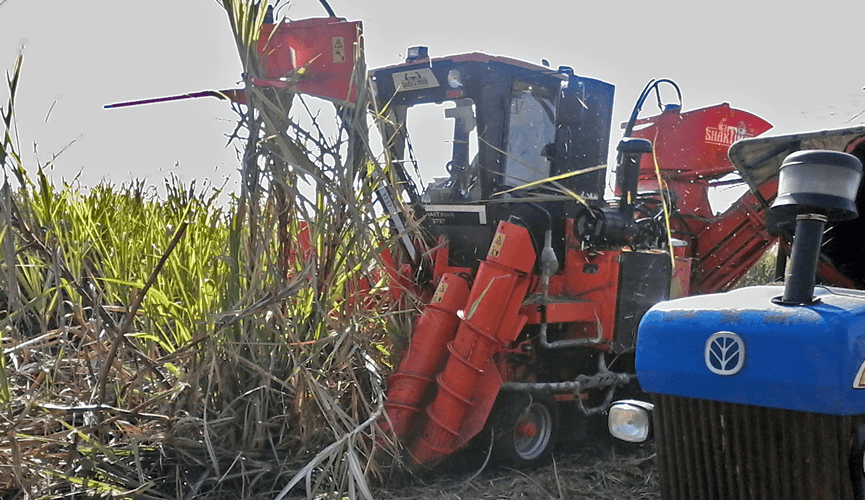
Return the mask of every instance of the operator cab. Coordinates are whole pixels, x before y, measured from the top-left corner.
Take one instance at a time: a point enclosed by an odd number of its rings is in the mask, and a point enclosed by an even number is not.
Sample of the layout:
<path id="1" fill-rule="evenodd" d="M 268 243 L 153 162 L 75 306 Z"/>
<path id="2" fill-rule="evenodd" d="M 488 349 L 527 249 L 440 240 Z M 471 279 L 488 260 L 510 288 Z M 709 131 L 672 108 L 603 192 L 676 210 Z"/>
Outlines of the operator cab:
<path id="1" fill-rule="evenodd" d="M 564 253 L 564 217 L 578 208 L 576 195 L 587 201 L 602 201 L 605 168 L 522 189 L 510 190 L 556 176 L 604 165 L 607 157 L 614 87 L 603 82 L 574 75 L 570 68 L 552 69 L 507 58 L 475 53 L 430 59 L 424 47 L 411 48 L 406 63 L 375 70 L 371 74 L 376 100 L 387 119 L 382 131 L 406 189 L 402 196 L 424 220 L 425 228 L 435 237 L 444 236 L 450 241 L 452 264 L 472 268 L 484 256 L 497 223 L 513 215 L 523 220 L 536 242 L 543 242 L 543 234 L 552 219 L 554 247 L 561 260 Z M 428 164 L 430 158 L 415 153 L 431 145 L 427 139 L 436 119 L 448 132 L 444 155 Z M 419 110 L 438 107 L 438 113 L 432 116 Z M 421 177 L 433 178 L 422 186 Z"/>

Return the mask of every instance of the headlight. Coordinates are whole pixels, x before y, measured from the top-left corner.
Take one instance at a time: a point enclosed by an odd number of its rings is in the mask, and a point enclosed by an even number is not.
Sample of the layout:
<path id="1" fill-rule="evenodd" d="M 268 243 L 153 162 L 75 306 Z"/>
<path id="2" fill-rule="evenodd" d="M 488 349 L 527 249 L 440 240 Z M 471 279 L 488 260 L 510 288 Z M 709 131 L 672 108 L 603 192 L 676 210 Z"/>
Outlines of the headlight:
<path id="1" fill-rule="evenodd" d="M 610 407 L 608 421 L 608 428 L 612 436 L 624 441 L 631 442 L 644 442 L 651 436 L 652 426 L 652 417 L 653 405 L 644 401 L 632 400 L 622 400 L 615 403 Z"/>

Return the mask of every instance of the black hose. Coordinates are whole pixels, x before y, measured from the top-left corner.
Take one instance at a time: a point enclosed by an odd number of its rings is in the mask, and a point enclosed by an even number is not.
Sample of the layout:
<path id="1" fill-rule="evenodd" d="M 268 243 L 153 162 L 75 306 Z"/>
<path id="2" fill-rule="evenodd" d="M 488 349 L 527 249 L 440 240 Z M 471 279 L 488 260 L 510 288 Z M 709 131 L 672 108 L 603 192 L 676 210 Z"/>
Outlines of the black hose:
<path id="1" fill-rule="evenodd" d="M 656 80 L 652 79 L 647 83 L 636 102 L 622 137 L 626 138 L 631 136 L 638 116 L 646 100 L 653 90 L 655 91 L 659 108 L 662 108 L 660 97 L 659 85 L 663 83 L 671 84 L 677 93 L 680 107 L 682 104 L 682 94 L 677 84 L 673 81 L 669 79 L 664 79 Z"/>
<path id="2" fill-rule="evenodd" d="M 333 10 L 330 6 L 327 0 L 320 0 L 321 3 L 327 12 L 330 18 L 331 17 L 337 17 Z"/>

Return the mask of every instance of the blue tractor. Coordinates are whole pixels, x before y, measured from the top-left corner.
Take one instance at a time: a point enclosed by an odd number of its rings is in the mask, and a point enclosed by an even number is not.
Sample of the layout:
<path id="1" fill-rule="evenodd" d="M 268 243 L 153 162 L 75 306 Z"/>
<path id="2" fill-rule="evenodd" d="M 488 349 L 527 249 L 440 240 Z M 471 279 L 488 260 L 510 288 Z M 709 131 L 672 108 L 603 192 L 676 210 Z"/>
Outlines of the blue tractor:
<path id="1" fill-rule="evenodd" d="M 636 371 L 641 388 L 650 396 L 642 400 L 618 401 L 608 413 L 612 435 L 628 441 L 642 441 L 654 434 L 663 499 L 865 499 L 865 292 L 857 290 L 865 276 L 860 248 L 865 241 L 856 212 L 862 208 L 859 187 L 865 150 L 860 128 L 745 140 L 732 145 L 729 155 L 746 181 L 753 186 L 778 181 L 778 190 L 767 221 L 776 231 L 793 233 L 789 263 L 780 257 L 780 270 L 786 269 L 783 284 L 748 287 L 719 294 L 688 297 L 657 304 L 641 319 L 636 344 Z M 828 259 L 851 280 L 851 288 L 828 287 L 815 283 L 821 261 Z"/>

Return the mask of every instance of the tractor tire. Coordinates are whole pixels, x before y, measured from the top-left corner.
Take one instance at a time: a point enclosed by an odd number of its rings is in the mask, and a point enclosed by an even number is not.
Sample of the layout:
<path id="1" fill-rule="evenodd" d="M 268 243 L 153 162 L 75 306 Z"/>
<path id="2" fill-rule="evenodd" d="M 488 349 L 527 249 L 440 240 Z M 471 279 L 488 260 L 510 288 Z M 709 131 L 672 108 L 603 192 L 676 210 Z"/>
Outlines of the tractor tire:
<path id="1" fill-rule="evenodd" d="M 526 469 L 545 463 L 549 460 L 559 435 L 559 415 L 557 403 L 551 398 L 526 393 L 502 392 L 497 399 L 495 412 L 491 420 L 492 453 L 491 458 L 496 464 L 517 469 Z"/>

